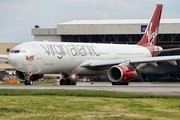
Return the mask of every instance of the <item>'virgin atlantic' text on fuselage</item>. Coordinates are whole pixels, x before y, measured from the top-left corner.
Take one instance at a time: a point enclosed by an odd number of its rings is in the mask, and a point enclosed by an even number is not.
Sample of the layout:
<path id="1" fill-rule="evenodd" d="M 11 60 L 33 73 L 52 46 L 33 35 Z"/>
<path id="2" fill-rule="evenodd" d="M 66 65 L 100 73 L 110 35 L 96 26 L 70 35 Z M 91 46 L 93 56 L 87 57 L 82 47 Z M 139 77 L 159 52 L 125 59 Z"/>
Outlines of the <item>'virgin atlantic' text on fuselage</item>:
<path id="1" fill-rule="evenodd" d="M 61 59 L 65 56 L 100 56 L 100 52 L 99 54 L 96 50 L 96 46 L 94 45 L 81 45 L 69 44 L 63 45 L 65 44 L 44 44 L 46 45 L 40 44 L 45 51 L 46 54 L 51 55 L 55 55 L 53 56 L 57 55 L 58 58 Z"/>

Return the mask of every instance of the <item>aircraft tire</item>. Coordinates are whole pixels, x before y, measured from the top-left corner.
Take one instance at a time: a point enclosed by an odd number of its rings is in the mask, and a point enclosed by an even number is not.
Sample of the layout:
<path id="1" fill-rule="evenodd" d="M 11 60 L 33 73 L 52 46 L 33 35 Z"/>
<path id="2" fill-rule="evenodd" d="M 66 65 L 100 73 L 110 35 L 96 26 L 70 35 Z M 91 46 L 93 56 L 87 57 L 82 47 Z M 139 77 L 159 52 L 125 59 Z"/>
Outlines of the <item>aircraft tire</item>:
<path id="1" fill-rule="evenodd" d="M 129 82 L 112 82 L 112 85 L 129 85 Z"/>
<path id="2" fill-rule="evenodd" d="M 32 80 L 25 80 L 24 84 L 27 85 L 32 85 L 33 84 Z"/>
<path id="3" fill-rule="evenodd" d="M 33 81 L 31 80 L 29 80 L 29 85 L 33 85 Z"/>
<path id="4" fill-rule="evenodd" d="M 24 81 L 24 84 L 27 85 L 28 85 L 28 80 Z"/>
<path id="5" fill-rule="evenodd" d="M 77 79 L 72 79 L 72 85 L 76 85 L 77 83 Z"/>
<path id="6" fill-rule="evenodd" d="M 77 80 L 75 79 L 65 79 L 67 80 L 62 79 L 61 81 L 60 79 L 59 85 L 76 85 L 77 84 Z"/>
<path id="7" fill-rule="evenodd" d="M 66 85 L 72 85 L 72 80 L 70 79 L 66 79 Z"/>
<path id="8" fill-rule="evenodd" d="M 120 85 L 129 85 L 129 82 L 120 82 Z"/>
<path id="9" fill-rule="evenodd" d="M 66 81 L 63 79 L 61 79 L 59 83 L 59 85 L 66 85 Z"/>

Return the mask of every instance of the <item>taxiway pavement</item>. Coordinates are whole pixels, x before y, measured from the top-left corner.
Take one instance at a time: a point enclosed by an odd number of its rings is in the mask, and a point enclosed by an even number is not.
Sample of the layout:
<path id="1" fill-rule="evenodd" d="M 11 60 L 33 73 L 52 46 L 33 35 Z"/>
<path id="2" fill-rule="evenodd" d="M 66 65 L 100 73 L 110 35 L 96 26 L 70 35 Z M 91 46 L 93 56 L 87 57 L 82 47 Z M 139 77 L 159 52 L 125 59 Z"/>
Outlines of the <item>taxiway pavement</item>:
<path id="1" fill-rule="evenodd" d="M 30 86 L 20 85 L 0 85 L 0 89 L 60 89 L 77 90 L 98 90 L 115 91 L 127 92 L 134 93 L 152 94 L 170 95 L 180 95 L 180 84 L 153 84 L 145 82 L 143 83 L 139 82 L 133 83 L 129 82 L 131 83 L 127 86 L 118 86 L 116 85 L 112 86 L 111 83 L 106 83 L 100 82 L 102 83 L 90 82 L 78 82 L 76 86 L 72 86 L 64 85 L 66 86 L 52 85 L 34 85 Z"/>

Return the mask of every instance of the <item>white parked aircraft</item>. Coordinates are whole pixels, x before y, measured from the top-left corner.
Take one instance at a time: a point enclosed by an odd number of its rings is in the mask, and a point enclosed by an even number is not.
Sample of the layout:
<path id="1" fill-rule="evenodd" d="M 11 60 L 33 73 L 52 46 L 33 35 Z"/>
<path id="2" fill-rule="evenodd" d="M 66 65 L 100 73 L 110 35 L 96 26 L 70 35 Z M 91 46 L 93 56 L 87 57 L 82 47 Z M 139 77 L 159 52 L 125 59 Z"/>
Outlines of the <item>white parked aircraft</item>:
<path id="1" fill-rule="evenodd" d="M 159 25 L 162 9 L 163 4 L 157 4 L 151 19 L 144 34 L 142 38 L 136 45 L 122 44 L 106 44 L 84 43 L 62 42 L 40 42 L 36 41 L 23 43 L 17 46 L 13 49 L 9 55 L 1 55 L 0 57 L 8 59 L 10 65 L 16 69 L 16 77 L 21 80 L 25 81 L 25 85 L 31 85 L 33 81 L 42 78 L 44 74 L 61 74 L 63 76 L 60 82 L 60 85 L 76 85 L 76 75 L 83 76 L 107 75 L 112 84 L 127 84 L 131 80 L 135 79 L 137 75 L 136 69 L 140 66 L 145 63 L 150 65 L 157 66 L 157 62 L 162 61 L 166 61 L 173 65 L 177 64 L 175 60 L 180 60 L 180 55 L 176 56 L 166 56 L 156 57 L 160 52 L 178 50 L 180 49 L 173 49 L 163 50 L 160 46 L 156 46 L 156 42 L 157 38 Z"/>

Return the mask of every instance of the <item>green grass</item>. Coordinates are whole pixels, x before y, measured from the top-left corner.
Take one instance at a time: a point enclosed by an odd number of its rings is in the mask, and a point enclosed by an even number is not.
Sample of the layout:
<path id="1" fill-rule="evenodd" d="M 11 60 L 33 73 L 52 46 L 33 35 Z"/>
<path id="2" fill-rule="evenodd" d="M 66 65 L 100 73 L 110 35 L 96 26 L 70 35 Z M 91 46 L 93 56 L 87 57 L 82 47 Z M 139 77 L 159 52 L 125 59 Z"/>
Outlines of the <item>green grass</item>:
<path id="1" fill-rule="evenodd" d="M 120 120 L 118 119 L 127 120 L 170 120 L 168 119 L 174 120 L 178 120 L 180 117 L 179 110 L 180 112 L 180 96 L 145 95 L 143 94 L 133 94 L 121 92 L 104 91 L 82 90 L 22 90 L 0 89 L 0 120 L 51 120 L 97 120 Z"/>

